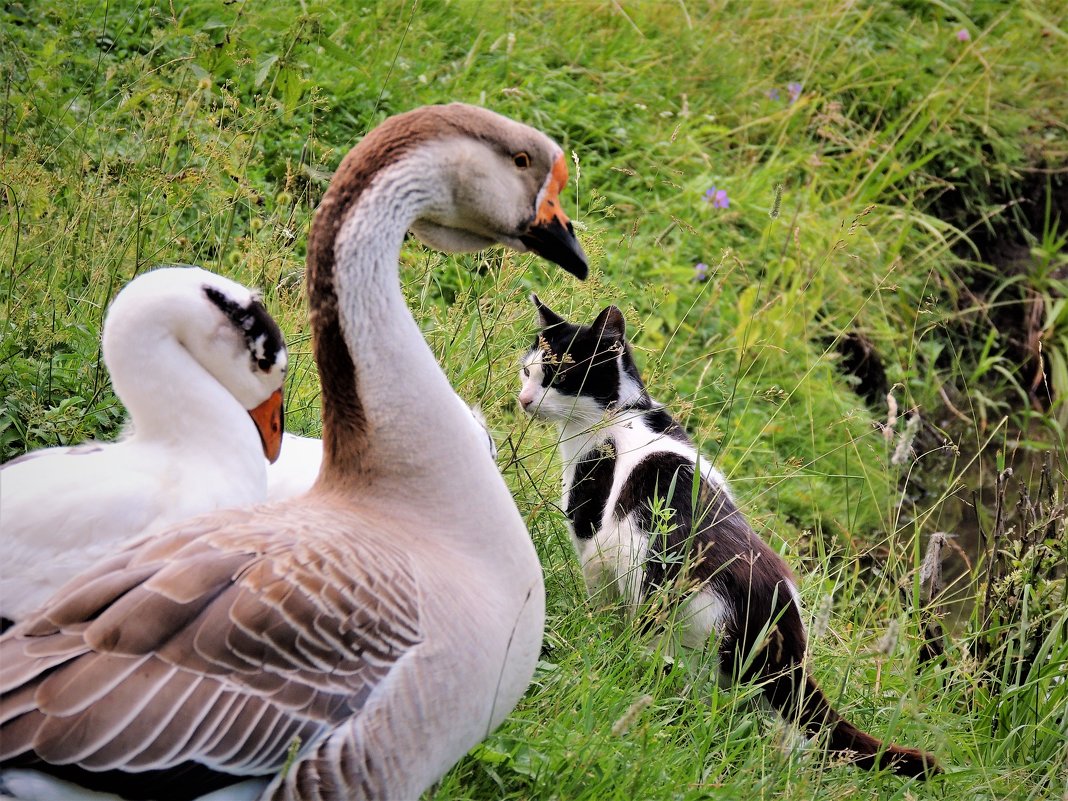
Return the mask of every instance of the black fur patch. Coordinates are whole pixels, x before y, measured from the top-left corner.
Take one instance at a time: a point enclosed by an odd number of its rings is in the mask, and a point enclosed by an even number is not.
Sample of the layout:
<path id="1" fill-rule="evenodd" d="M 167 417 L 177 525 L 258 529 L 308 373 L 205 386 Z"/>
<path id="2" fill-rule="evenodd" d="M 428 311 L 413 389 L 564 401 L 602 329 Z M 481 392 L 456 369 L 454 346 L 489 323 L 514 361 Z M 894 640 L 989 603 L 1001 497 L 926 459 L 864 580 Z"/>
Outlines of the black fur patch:
<path id="1" fill-rule="evenodd" d="M 565 395 L 590 397 L 604 407 L 619 402 L 621 378 L 617 358 L 622 354 L 623 370 L 633 378 L 639 387 L 643 386 L 633 361 L 629 346 L 626 341 L 617 337 L 605 337 L 586 326 L 576 326 L 566 322 L 555 324 L 543 329 L 533 343 L 533 350 L 542 352 L 544 373 L 542 385 L 553 388 Z"/>
<path id="2" fill-rule="evenodd" d="M 569 490 L 565 512 L 572 524 L 576 537 L 583 539 L 592 538 L 598 532 L 612 486 L 616 461 L 614 442 L 609 438 L 602 447 L 590 451 L 581 458 L 576 466 L 574 480 Z"/>
<path id="3" fill-rule="evenodd" d="M 687 444 L 691 444 L 690 438 L 685 430 L 671 415 L 663 406 L 651 409 L 643 414 L 644 423 L 654 432 L 662 434 Z"/>
<path id="4" fill-rule="evenodd" d="M 278 354 L 285 349 L 285 342 L 280 328 L 260 301 L 253 299 L 247 307 L 241 305 L 213 287 L 204 285 L 203 289 L 207 298 L 223 312 L 233 324 L 244 334 L 253 365 L 264 372 L 268 372 L 277 364 Z"/>
<path id="5" fill-rule="evenodd" d="M 698 539 L 704 531 L 702 526 L 694 527 L 694 465 L 686 456 L 668 452 L 659 452 L 648 456 L 637 464 L 622 486 L 615 513 L 621 519 L 633 513 L 639 526 L 651 534 L 643 582 L 643 595 L 647 595 L 651 590 L 664 587 L 682 574 L 684 567 L 688 575 L 695 576 L 701 550 Z M 657 507 L 666 516 L 661 520 L 654 519 Z"/>
<path id="6" fill-rule="evenodd" d="M 622 488 L 615 512 L 621 518 L 634 512 L 640 525 L 651 534 L 642 587 L 644 596 L 685 576 L 697 585 L 707 585 L 729 601 L 733 613 L 719 645 L 723 671 L 734 679 L 750 680 L 773 672 L 788 671 L 804 659 L 805 636 L 800 614 L 789 589 L 792 575 L 784 560 L 756 535 L 728 495 L 699 476 L 695 487 L 695 465 L 685 456 L 662 452 L 647 457 L 636 466 Z M 781 709 L 783 695 L 789 696 L 792 690 L 775 682 L 764 686 L 770 701 Z M 666 514 L 666 525 L 656 532 L 653 510 L 657 501 Z M 742 667 L 751 651 L 759 654 L 744 671 Z"/>

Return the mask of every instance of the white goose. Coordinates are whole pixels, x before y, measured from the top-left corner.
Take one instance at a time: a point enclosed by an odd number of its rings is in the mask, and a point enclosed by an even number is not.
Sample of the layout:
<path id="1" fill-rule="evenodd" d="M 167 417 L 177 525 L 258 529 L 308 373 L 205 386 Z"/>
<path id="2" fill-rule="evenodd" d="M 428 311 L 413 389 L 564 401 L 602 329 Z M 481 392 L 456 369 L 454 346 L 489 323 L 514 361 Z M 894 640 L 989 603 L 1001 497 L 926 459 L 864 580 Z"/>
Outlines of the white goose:
<path id="1" fill-rule="evenodd" d="M 170 267 L 144 273 L 124 287 L 109 308 L 102 336 L 103 355 L 116 393 L 128 409 L 132 431 L 117 442 L 38 450 L 0 466 L 0 531 L 4 556 L 0 569 L 0 614 L 9 621 L 22 619 L 77 574 L 136 535 L 147 535 L 205 511 L 260 502 L 265 498 L 265 457 L 276 459 L 281 439 L 282 391 L 287 355 L 281 332 L 256 295 L 238 283 L 194 267 Z"/>
<path id="2" fill-rule="evenodd" d="M 496 243 L 535 251 L 584 277 L 587 264 L 557 197 L 568 176 L 563 151 L 540 132 L 483 109 L 455 104 L 421 109 L 386 120 L 343 159 L 315 217 L 308 243 L 308 289 L 314 347 L 322 384 L 324 463 L 311 492 L 290 501 L 200 517 L 96 565 L 0 640 L 0 753 L 6 767 L 27 766 L 130 798 L 178 801 L 227 785 L 236 793 L 263 790 L 262 798 L 336 801 L 364 798 L 414 799 L 504 718 L 527 688 L 540 649 L 545 595 L 538 558 L 508 489 L 423 339 L 400 291 L 397 260 L 406 229 L 444 250 L 482 249 Z"/>

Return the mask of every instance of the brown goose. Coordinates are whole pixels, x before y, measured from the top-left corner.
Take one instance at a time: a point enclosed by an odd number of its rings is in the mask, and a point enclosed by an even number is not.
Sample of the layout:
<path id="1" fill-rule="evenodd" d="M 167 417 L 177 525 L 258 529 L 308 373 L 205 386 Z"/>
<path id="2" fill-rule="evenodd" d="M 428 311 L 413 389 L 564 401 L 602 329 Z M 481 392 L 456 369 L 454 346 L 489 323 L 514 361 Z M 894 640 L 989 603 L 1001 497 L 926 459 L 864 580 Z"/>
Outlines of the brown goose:
<path id="1" fill-rule="evenodd" d="M 0 639 L 0 750 L 7 792 L 17 795 L 30 767 L 35 781 L 49 775 L 127 798 L 190 799 L 220 788 L 231 798 L 310 799 L 415 798 L 506 716 L 528 685 L 542 640 L 544 593 L 539 562 L 512 497 L 404 304 L 397 273 L 398 251 L 407 230 L 445 251 L 472 250 L 500 243 L 537 252 L 583 278 L 587 264 L 557 197 L 568 176 L 562 149 L 539 132 L 483 109 L 455 104 L 417 110 L 386 120 L 344 158 L 314 218 L 308 246 L 308 294 L 322 393 L 324 459 L 319 479 L 308 494 L 287 502 L 202 516 L 95 565 Z"/>

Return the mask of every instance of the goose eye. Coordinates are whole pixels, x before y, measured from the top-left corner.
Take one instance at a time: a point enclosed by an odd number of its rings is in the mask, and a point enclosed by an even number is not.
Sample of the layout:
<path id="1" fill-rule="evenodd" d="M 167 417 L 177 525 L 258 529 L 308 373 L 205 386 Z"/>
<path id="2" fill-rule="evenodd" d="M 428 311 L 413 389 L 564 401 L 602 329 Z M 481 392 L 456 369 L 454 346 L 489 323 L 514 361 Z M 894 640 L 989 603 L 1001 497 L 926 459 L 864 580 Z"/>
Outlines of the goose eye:
<path id="1" fill-rule="evenodd" d="M 513 160 L 516 166 L 521 169 L 525 169 L 529 167 L 531 162 L 528 154 L 524 151 L 520 151 L 513 156 Z"/>

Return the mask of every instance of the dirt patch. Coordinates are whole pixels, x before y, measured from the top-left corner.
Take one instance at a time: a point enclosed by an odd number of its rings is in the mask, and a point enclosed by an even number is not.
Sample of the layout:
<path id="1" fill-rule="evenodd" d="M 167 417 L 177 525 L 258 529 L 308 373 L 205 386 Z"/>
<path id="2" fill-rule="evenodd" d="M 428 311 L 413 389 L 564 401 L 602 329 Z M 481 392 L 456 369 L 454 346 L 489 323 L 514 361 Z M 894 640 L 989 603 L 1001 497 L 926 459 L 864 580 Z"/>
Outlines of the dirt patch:
<path id="1" fill-rule="evenodd" d="M 956 248 L 958 256 L 984 264 L 961 274 L 963 304 L 980 310 L 979 315 L 961 314 L 961 320 L 970 320 L 958 342 L 964 350 L 981 348 L 987 333 L 982 329 L 992 325 L 999 333 L 1002 352 L 1018 369 L 1019 382 L 1027 391 L 1035 410 L 1047 410 L 1055 399 L 1047 378 L 1048 365 L 1040 347 L 1049 298 L 1059 296 L 1052 281 L 1068 278 L 1068 267 L 1045 273 L 1041 258 L 1036 256 L 1035 245 L 1054 238 L 1068 226 L 1068 166 L 1053 167 L 1038 164 L 1021 173 L 1019 181 L 1001 188 L 991 187 L 991 196 L 982 210 L 967 202 L 958 189 L 945 193 L 933 204 L 932 213 L 966 232 L 971 244 L 962 241 Z M 989 303 L 995 294 L 997 303 Z"/>

